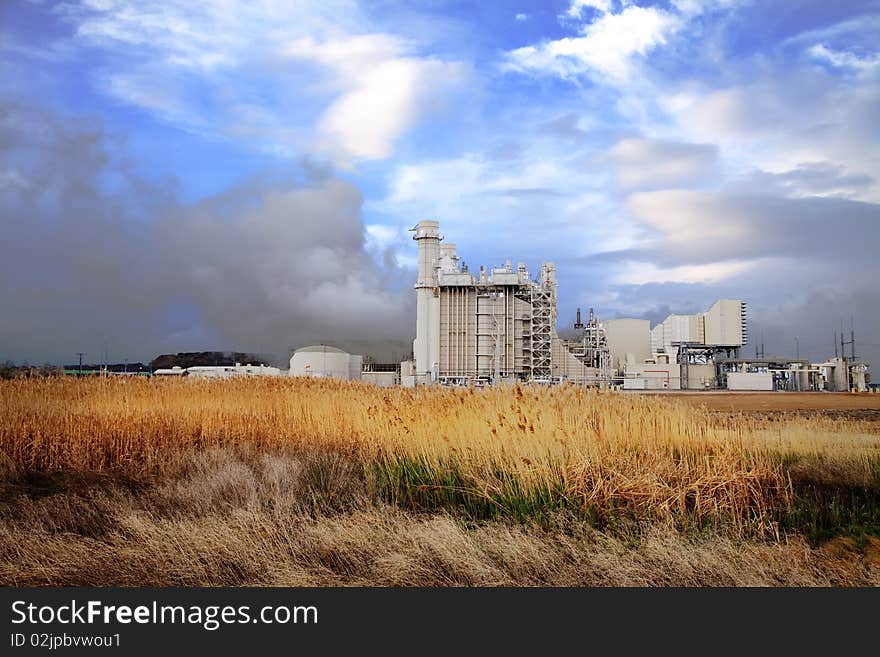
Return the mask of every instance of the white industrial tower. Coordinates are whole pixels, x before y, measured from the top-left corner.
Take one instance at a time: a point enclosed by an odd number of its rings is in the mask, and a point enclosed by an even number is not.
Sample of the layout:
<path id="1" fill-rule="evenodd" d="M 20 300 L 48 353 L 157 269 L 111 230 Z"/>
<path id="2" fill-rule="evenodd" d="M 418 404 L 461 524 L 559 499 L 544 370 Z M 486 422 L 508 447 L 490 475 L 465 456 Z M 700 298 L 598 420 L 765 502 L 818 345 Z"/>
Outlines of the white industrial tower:
<path id="1" fill-rule="evenodd" d="M 413 384 L 448 383 L 456 384 L 527 380 L 595 379 L 599 374 L 580 343 L 575 351 L 556 334 L 557 283 L 555 265 L 545 261 L 536 280 L 531 279 L 524 263 L 515 266 L 509 261 L 488 271 L 481 267 L 478 275 L 471 274 L 456 252 L 455 244 L 443 243 L 437 221 L 421 221 L 412 230 L 418 246 L 417 313 L 416 337 L 413 344 L 414 364 L 411 375 Z"/>
<path id="2" fill-rule="evenodd" d="M 443 239 L 439 232 L 439 225 L 438 221 L 422 220 L 411 230 L 415 233 L 413 238 L 418 244 L 418 278 L 415 286 L 417 297 L 417 318 L 416 337 L 413 343 L 413 351 L 416 370 L 415 375 L 417 384 L 433 383 L 438 378 L 439 356 L 440 347 L 439 340 L 439 289 L 437 275 L 437 270 L 440 254 L 440 241 Z"/>

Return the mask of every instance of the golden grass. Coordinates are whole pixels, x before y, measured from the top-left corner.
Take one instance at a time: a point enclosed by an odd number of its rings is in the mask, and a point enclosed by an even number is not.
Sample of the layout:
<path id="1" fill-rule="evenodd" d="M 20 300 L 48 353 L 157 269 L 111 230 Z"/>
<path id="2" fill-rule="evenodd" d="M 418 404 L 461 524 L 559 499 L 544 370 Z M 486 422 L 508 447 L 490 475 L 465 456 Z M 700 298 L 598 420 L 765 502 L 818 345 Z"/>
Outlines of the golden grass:
<path id="1" fill-rule="evenodd" d="M 263 450 L 299 448 L 324 449 L 357 455 L 387 498 L 417 506 L 457 506 L 472 514 L 510 511 L 527 515 L 555 506 L 575 507 L 601 517 L 619 513 L 658 519 L 685 514 L 699 521 L 719 519 L 775 532 L 774 519 L 791 503 L 792 491 L 787 464 L 800 459 L 817 459 L 844 467 L 854 480 L 872 476 L 880 458 L 880 436 L 868 433 L 872 425 L 857 421 L 797 418 L 775 423 L 743 415 L 717 416 L 672 399 L 600 392 L 576 387 L 468 389 L 383 389 L 363 384 L 311 379 L 236 379 L 224 381 L 48 378 L 0 381 L 0 454 L 7 472 L 50 471 L 122 472 L 134 476 L 170 471 L 190 452 L 217 446 L 245 446 Z"/>
<path id="2" fill-rule="evenodd" d="M 690 540 L 671 529 L 656 528 L 633 546 L 618 537 L 598 532 L 578 537 L 528 524 L 514 527 L 494 523 L 467 530 L 447 515 L 420 516 L 393 509 L 379 509 L 332 517 L 276 517 L 257 512 L 243 512 L 177 521 L 135 515 L 125 518 L 118 533 L 102 540 L 30 529 L 12 533 L 0 526 L 0 546 L 10 546 L 0 553 L 0 584 L 17 586 L 686 586 L 880 586 L 880 566 L 865 565 L 865 559 L 852 549 L 840 553 L 811 549 L 801 538 L 779 543 L 745 543 L 721 536 Z"/>
<path id="3" fill-rule="evenodd" d="M 869 537 L 863 546 L 844 538 L 814 549 L 799 535 L 777 541 L 752 541 L 722 532 L 683 533 L 664 521 L 635 524 L 616 532 L 598 531 L 591 524 L 564 513 L 547 521 L 464 523 L 449 513 L 417 514 L 370 499 L 362 482 L 353 477 L 345 456 L 327 459 L 323 452 L 293 453 L 211 448 L 188 455 L 180 472 L 129 488 L 110 477 L 65 475 L 54 481 L 53 493 L 34 496 L 27 488 L 0 496 L 0 585 L 142 586 L 321 585 L 438 586 L 448 585 L 665 586 L 880 585 L 880 540 Z M 333 492 L 344 505 L 332 509 Z"/>

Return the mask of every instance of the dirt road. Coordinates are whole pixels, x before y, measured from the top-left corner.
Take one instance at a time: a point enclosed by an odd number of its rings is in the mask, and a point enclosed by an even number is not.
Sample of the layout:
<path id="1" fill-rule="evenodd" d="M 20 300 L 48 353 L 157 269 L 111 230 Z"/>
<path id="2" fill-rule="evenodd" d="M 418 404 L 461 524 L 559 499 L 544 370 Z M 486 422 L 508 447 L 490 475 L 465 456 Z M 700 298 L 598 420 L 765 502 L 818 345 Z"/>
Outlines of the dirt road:
<path id="1" fill-rule="evenodd" d="M 804 393 L 788 392 L 765 393 L 761 392 L 690 392 L 663 392 L 656 395 L 673 398 L 719 411 L 873 411 L 880 413 L 880 394 L 866 394 L 811 392 Z"/>

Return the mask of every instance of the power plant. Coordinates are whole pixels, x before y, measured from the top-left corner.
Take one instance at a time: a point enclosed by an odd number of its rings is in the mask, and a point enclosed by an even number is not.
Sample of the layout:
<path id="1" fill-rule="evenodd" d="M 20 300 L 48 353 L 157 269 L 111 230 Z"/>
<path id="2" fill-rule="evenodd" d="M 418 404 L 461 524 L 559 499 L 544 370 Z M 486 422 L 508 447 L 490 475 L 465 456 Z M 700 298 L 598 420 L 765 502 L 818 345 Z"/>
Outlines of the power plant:
<path id="1" fill-rule="evenodd" d="M 571 337 L 564 339 L 557 334 L 557 283 L 555 263 L 544 261 L 536 278 L 531 277 L 524 263 L 471 272 L 458 254 L 455 244 L 445 242 L 437 221 L 424 220 L 411 229 L 418 248 L 416 337 L 413 343 L 413 361 L 401 363 L 400 381 L 405 387 L 430 384 L 481 385 L 508 382 L 555 383 L 565 382 L 632 389 L 848 390 L 868 388 L 867 366 L 853 359 L 837 358 L 818 364 L 790 358 L 743 358 L 742 349 L 748 342 L 746 302 L 735 299 L 719 299 L 704 312 L 693 315 L 671 315 L 652 329 L 647 319 L 600 319 L 591 308 L 584 322 L 579 308 Z"/>
<path id="2" fill-rule="evenodd" d="M 578 307 L 574 324 L 561 337 L 557 331 L 557 276 L 554 262 L 544 262 L 534 279 L 523 262 L 470 272 L 453 243 L 445 242 L 438 221 L 422 220 L 411 229 L 418 251 L 416 328 L 411 359 L 398 363 L 376 363 L 370 358 L 324 344 L 301 347 L 290 355 L 288 371 L 261 364 L 222 363 L 215 352 L 180 354 L 159 357 L 167 366 L 140 373 L 174 377 L 217 378 L 282 375 L 364 381 L 382 386 L 402 385 L 408 387 L 426 385 L 482 386 L 506 383 L 553 384 L 566 383 L 629 390 L 859 391 L 878 388 L 870 383 L 869 366 L 856 357 L 854 330 L 846 342 L 841 331 L 839 354 L 836 335 L 834 357 L 818 363 L 797 357 L 765 356 L 762 344 L 752 358 L 743 352 L 749 341 L 746 301 L 720 298 L 700 314 L 671 314 L 653 328 L 648 319 L 630 318 L 601 319 L 590 307 L 585 318 Z M 94 371 L 70 365 L 64 373 L 83 375 Z M 102 367 L 100 374 L 129 373 L 126 366 L 123 373 Z"/>
<path id="3" fill-rule="evenodd" d="M 555 366 L 571 367 L 582 376 L 595 376 L 594 368 L 573 357 L 556 334 L 556 305 L 557 283 L 554 263 L 543 263 L 538 279 L 532 280 L 522 262 L 514 269 L 509 262 L 503 267 L 486 271 L 483 267 L 477 276 L 470 273 L 457 254 L 455 244 L 442 244 L 438 221 L 422 221 L 412 229 L 418 245 L 417 311 L 416 336 L 413 345 L 414 364 L 412 384 L 448 383 L 461 384 L 508 380 L 551 380 Z"/>

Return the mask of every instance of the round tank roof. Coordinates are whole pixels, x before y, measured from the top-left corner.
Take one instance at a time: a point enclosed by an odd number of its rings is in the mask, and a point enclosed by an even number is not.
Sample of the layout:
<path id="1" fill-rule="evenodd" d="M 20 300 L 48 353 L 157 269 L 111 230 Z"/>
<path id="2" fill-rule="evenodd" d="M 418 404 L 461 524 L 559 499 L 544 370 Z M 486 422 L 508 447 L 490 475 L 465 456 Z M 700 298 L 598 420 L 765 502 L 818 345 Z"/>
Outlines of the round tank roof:
<path id="1" fill-rule="evenodd" d="M 314 345 L 310 346 L 304 347 L 297 349 L 295 353 L 309 353 L 313 352 L 324 353 L 348 353 L 340 349 L 327 345 Z"/>

